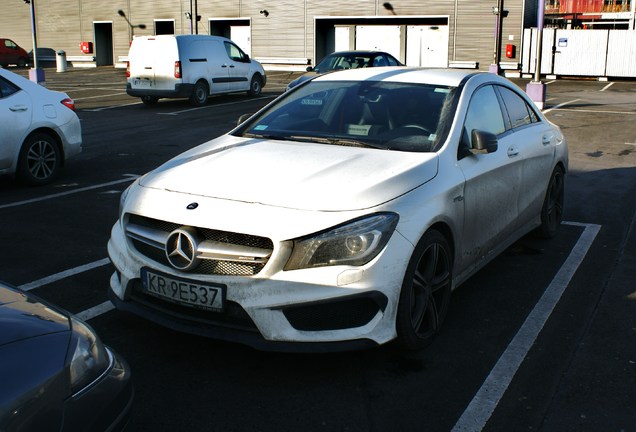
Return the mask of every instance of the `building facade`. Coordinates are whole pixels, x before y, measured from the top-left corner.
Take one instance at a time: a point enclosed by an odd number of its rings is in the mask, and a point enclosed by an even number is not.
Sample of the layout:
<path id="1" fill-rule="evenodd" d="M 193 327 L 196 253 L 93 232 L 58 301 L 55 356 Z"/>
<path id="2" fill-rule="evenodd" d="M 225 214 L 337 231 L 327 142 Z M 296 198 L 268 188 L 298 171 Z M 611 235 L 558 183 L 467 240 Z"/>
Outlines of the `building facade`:
<path id="1" fill-rule="evenodd" d="M 389 3 L 378 0 L 277 0 L 113 0 L 106 2 L 99 0 L 33 0 L 34 4 L 37 45 L 65 51 L 68 56 L 94 57 L 94 64 L 98 66 L 115 65 L 125 59 L 131 39 L 136 35 L 175 34 L 197 33 L 229 36 L 250 55 L 272 65 L 298 65 L 315 64 L 328 53 L 344 49 L 377 49 L 389 51 L 407 65 L 430 66 L 460 65 L 487 70 L 494 61 L 519 62 L 524 28 L 536 26 L 537 0 L 395 0 Z M 0 17 L 1 36 L 10 38 L 29 50 L 32 38 L 30 6 L 23 0 L 3 0 L 8 3 Z"/>

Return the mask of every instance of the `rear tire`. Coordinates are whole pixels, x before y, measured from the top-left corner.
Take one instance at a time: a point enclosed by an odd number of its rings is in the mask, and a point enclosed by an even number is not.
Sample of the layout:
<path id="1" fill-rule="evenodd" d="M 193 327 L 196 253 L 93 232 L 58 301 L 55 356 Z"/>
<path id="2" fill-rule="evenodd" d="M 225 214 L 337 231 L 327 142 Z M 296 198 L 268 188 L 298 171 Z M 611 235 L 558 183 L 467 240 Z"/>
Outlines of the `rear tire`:
<path id="1" fill-rule="evenodd" d="M 256 74 L 252 77 L 250 84 L 250 88 L 247 92 L 249 96 L 258 96 L 261 94 L 262 90 L 262 79 L 260 75 Z"/>
<path id="2" fill-rule="evenodd" d="M 439 231 L 432 229 L 425 233 L 417 245 L 409 262 L 400 293 L 396 322 L 396 328 L 399 344 L 404 348 L 411 350 L 421 349 L 427 346 L 440 328 L 448 309 L 451 294 L 453 261 L 452 250 L 446 238 Z"/>
<path id="3" fill-rule="evenodd" d="M 562 221 L 564 202 L 564 194 L 565 174 L 562 166 L 557 166 L 552 173 L 546 194 L 541 212 L 541 225 L 537 228 L 536 233 L 542 238 L 549 239 L 555 237 Z"/>
<path id="4" fill-rule="evenodd" d="M 159 99 L 158 97 L 148 96 L 142 96 L 141 98 L 140 96 L 141 101 L 147 106 L 151 106 L 156 105 Z"/>
<path id="5" fill-rule="evenodd" d="M 209 89 L 208 85 L 205 81 L 199 80 L 195 85 L 189 100 L 192 105 L 197 106 L 203 106 L 207 103 L 209 94 Z"/>
<path id="6" fill-rule="evenodd" d="M 51 182 L 58 175 L 62 162 L 62 156 L 57 142 L 51 135 L 44 133 L 35 133 L 27 138 L 21 150 L 19 157 L 17 174 L 20 181 L 29 185 L 42 185 Z"/>

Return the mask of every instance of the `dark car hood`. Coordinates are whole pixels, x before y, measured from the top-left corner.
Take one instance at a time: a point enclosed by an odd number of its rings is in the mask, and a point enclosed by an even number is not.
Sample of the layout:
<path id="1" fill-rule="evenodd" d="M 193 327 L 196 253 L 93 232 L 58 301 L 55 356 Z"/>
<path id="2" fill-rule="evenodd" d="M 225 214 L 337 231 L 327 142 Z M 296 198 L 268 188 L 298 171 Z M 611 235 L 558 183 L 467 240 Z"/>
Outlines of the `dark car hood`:
<path id="1" fill-rule="evenodd" d="M 0 283 L 0 346 L 25 339 L 59 332 L 70 331 L 70 324 L 68 316 L 48 305 L 43 303 L 34 296 Z"/>

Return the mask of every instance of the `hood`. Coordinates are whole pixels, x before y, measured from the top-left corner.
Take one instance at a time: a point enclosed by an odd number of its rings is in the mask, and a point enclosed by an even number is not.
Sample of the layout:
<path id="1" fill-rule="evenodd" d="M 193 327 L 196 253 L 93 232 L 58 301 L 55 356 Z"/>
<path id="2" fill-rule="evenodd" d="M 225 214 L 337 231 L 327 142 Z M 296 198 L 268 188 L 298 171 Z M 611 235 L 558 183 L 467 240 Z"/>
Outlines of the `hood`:
<path id="1" fill-rule="evenodd" d="M 0 283 L 0 329 L 0 346 L 10 343 L 38 336 L 70 330 L 70 324 L 67 316 L 41 302 L 33 296 Z"/>
<path id="2" fill-rule="evenodd" d="M 226 135 L 178 156 L 141 179 L 140 186 L 200 196 L 302 210 L 327 211 L 343 211 L 367 209 L 387 202 L 425 183 L 437 174 L 437 155 L 433 153 L 413 153 L 301 142 L 241 138 Z"/>

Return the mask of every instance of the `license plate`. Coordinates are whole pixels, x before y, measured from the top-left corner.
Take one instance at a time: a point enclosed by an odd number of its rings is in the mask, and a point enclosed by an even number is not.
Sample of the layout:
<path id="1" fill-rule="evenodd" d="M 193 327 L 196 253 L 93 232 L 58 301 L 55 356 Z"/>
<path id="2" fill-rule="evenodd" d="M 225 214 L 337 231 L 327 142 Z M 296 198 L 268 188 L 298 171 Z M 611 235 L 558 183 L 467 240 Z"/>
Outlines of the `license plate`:
<path id="1" fill-rule="evenodd" d="M 225 306 L 226 287 L 222 285 L 201 284 L 196 282 L 153 271 L 142 267 L 141 272 L 142 288 L 146 294 L 179 304 L 195 308 L 216 311 L 223 311 Z"/>
<path id="2" fill-rule="evenodd" d="M 134 79 L 133 82 L 134 86 L 137 87 L 146 87 L 148 88 L 152 86 L 152 84 L 151 80 L 143 79 Z"/>

